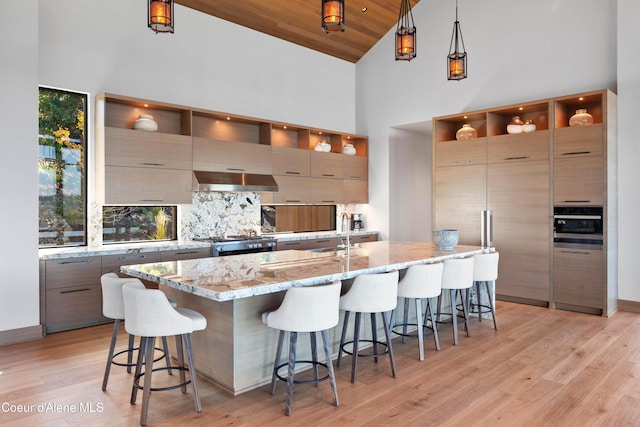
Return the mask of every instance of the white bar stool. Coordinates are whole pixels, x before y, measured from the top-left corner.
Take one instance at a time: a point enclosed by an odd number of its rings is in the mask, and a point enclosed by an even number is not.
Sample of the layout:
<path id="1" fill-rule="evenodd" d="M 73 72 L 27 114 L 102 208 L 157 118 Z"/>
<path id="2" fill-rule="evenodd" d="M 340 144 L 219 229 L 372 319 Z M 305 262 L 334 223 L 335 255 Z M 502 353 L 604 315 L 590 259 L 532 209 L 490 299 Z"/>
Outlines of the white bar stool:
<path id="1" fill-rule="evenodd" d="M 396 378 L 396 371 L 390 332 L 390 326 L 385 313 L 396 309 L 397 301 L 398 278 L 400 274 L 395 270 L 387 273 L 371 274 L 363 274 L 355 278 L 351 287 L 347 293 L 340 298 L 340 309 L 345 311 L 343 326 L 337 363 L 339 368 L 343 352 L 352 355 L 352 362 L 351 383 L 355 382 L 358 357 L 373 357 L 376 362 L 379 356 L 388 354 L 391 366 L 392 376 Z M 360 319 L 362 313 L 371 313 L 372 340 L 360 339 Z M 355 312 L 354 337 L 352 341 L 345 342 L 350 312 Z M 386 343 L 377 340 L 376 313 L 381 315 L 386 339 Z M 359 342 L 369 342 L 373 344 L 373 352 L 369 354 L 359 353 Z M 378 344 L 383 345 L 385 350 L 379 353 L 377 348 Z M 347 351 L 344 346 L 352 344 L 352 352 Z"/>
<path id="2" fill-rule="evenodd" d="M 126 283 L 123 287 L 125 313 L 125 328 L 128 333 L 141 337 L 140 349 L 138 355 L 130 402 L 135 405 L 138 389 L 143 389 L 143 397 L 140 424 L 146 425 L 151 391 L 162 391 L 180 388 L 186 393 L 186 384 L 192 384 L 196 412 L 201 412 L 201 404 L 198 391 L 196 369 L 193 356 L 190 334 L 194 331 L 205 329 L 207 323 L 206 318 L 197 312 L 183 307 L 174 308 L 163 292 L 155 289 L 141 289 Z M 153 357 L 155 337 L 175 336 L 178 362 L 178 366 L 172 368 L 180 371 L 180 384 L 161 388 L 152 388 L 151 380 L 153 371 L 163 370 L 168 368 L 159 368 L 153 369 Z M 188 368 L 184 365 L 183 342 L 187 350 Z M 185 370 L 189 371 L 189 380 L 185 379 Z M 139 381 L 144 375 L 144 385 L 140 386 Z M 143 354 L 144 352 L 144 372 L 142 372 Z"/>
<path id="3" fill-rule="evenodd" d="M 120 278 L 116 273 L 107 273 L 101 276 L 102 300 L 102 305 L 103 315 L 108 318 L 114 320 L 114 326 L 101 390 L 106 391 L 111 365 L 126 366 L 127 372 L 131 373 L 131 367 L 135 366 L 132 360 L 133 352 L 140 349 L 134 346 L 134 336 L 129 334 L 128 348 L 119 352 L 114 354 L 120 323 L 125 320 L 124 303 L 122 288 L 124 284 L 129 284 L 134 287 L 145 289 L 144 285 L 139 279 L 130 277 Z M 169 374 L 171 374 L 171 369 L 169 353 L 166 338 L 163 338 L 163 349 L 156 348 L 156 350 L 163 351 L 162 355 L 153 361 L 158 361 L 165 357 Z M 127 363 L 118 362 L 117 357 L 127 352 Z"/>
<path id="4" fill-rule="evenodd" d="M 434 264 L 413 265 L 408 268 L 404 276 L 398 283 L 398 298 L 404 298 L 404 316 L 403 323 L 394 325 L 394 329 L 402 325 L 402 333 L 393 332 L 402 336 L 402 341 L 404 344 L 407 336 L 417 336 L 419 345 L 419 360 L 424 362 L 424 336 L 423 329 L 427 320 L 431 321 L 436 350 L 440 349 L 438 336 L 437 325 L 433 316 L 434 312 L 432 306 L 431 299 L 441 295 L 441 288 L 443 268 L 443 264 L 439 262 Z M 412 298 L 415 302 L 416 314 L 416 320 L 417 324 L 409 324 L 408 319 L 409 309 Z M 409 325 L 418 327 L 415 335 L 407 335 L 407 327 Z M 426 306 L 423 321 L 422 299 L 426 299 Z"/>
<path id="5" fill-rule="evenodd" d="M 491 287 L 495 285 L 495 281 L 498 277 L 499 252 L 477 254 L 473 256 L 474 260 L 474 271 L 473 278 L 476 294 L 476 298 L 475 303 L 470 302 L 470 307 L 476 307 L 470 312 L 478 314 L 479 321 L 482 321 L 482 314 L 487 312 L 491 313 L 493 319 L 494 329 L 498 329 Z M 482 304 L 481 297 L 481 285 L 483 283 L 488 297 L 488 304 Z"/>
<path id="6" fill-rule="evenodd" d="M 442 313 L 441 309 L 442 301 L 442 294 L 438 299 L 438 310 L 437 317 L 439 322 L 440 314 L 450 314 L 453 328 L 454 345 L 458 345 L 458 319 L 457 297 L 460 296 L 460 303 L 462 306 L 466 335 L 470 336 L 469 329 L 468 296 L 468 292 L 473 283 L 473 271 L 474 260 L 472 256 L 467 258 L 457 258 L 444 260 L 443 265 L 442 288 L 444 294 L 447 289 L 449 291 L 451 303 L 451 313 Z"/>
<path id="7" fill-rule="evenodd" d="M 298 287 L 288 289 L 280 306 L 274 311 L 263 313 L 262 320 L 268 327 L 280 330 L 271 383 L 271 395 L 275 393 L 276 384 L 278 379 L 287 382 L 286 406 L 285 413 L 288 417 L 292 410 L 294 384 L 315 384 L 330 379 L 334 407 L 339 405 L 337 390 L 332 361 L 328 331 L 339 323 L 339 302 L 341 285 L 341 281 L 336 281 L 329 285 Z M 297 333 L 310 332 L 312 360 L 296 360 L 296 353 Z M 295 381 L 295 365 L 300 363 L 311 364 L 314 370 L 314 379 L 310 381 Z M 318 362 L 316 348 L 316 332 L 321 332 L 323 339 L 326 360 L 326 364 Z M 290 337 L 288 363 L 279 364 L 284 338 L 287 331 Z M 328 375 L 318 378 L 318 365 L 327 368 Z M 284 366 L 288 367 L 287 378 L 282 377 L 278 372 Z"/>

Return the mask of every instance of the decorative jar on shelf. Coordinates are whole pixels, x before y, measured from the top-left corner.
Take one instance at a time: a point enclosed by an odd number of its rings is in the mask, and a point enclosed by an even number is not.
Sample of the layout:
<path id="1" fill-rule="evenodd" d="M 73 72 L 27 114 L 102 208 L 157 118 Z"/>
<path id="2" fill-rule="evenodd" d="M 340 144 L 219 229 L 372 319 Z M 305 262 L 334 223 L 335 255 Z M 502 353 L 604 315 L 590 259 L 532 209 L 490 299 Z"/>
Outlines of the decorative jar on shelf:
<path id="1" fill-rule="evenodd" d="M 324 151 L 323 148 L 322 144 L 323 143 L 319 142 L 315 145 L 314 150 L 315 151 L 320 152 Z"/>
<path id="2" fill-rule="evenodd" d="M 523 132 L 523 128 L 524 124 L 520 118 L 518 117 L 520 116 L 514 116 L 510 122 L 507 126 L 507 133 L 510 134 L 518 134 Z"/>
<path id="3" fill-rule="evenodd" d="M 477 130 L 473 128 L 470 124 L 464 124 L 461 128 L 457 130 L 456 135 L 456 139 L 459 140 L 467 140 L 475 138 L 477 138 Z"/>
<path id="4" fill-rule="evenodd" d="M 570 118 L 569 122 L 569 126 L 573 127 L 574 126 L 587 126 L 593 124 L 593 116 L 588 113 L 586 109 L 578 109 L 574 115 Z"/>
<path id="5" fill-rule="evenodd" d="M 158 123 L 154 120 L 153 116 L 149 115 L 141 114 L 138 119 L 134 123 L 133 128 L 137 130 L 142 130 L 147 131 L 154 132 L 158 130 Z"/>
<path id="6" fill-rule="evenodd" d="M 354 155 L 356 154 L 356 150 L 353 144 L 348 143 L 343 146 L 342 153 L 348 155 Z"/>
<path id="7" fill-rule="evenodd" d="M 533 122 L 533 120 L 526 120 L 523 126 L 523 132 L 526 133 L 530 133 L 535 131 L 536 130 L 536 126 Z"/>

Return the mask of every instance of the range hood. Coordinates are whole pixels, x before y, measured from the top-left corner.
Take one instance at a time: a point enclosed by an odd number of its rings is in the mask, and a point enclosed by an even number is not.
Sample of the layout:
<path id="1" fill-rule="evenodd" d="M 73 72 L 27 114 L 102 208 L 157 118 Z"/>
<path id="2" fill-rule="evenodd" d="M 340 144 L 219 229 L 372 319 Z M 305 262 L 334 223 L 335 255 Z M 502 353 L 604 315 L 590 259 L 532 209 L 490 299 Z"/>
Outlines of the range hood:
<path id="1" fill-rule="evenodd" d="M 194 171 L 194 191 L 239 191 L 256 191 L 254 192 L 269 191 L 274 192 L 278 191 L 278 186 L 273 176 L 256 174 L 220 172 L 198 171 Z"/>

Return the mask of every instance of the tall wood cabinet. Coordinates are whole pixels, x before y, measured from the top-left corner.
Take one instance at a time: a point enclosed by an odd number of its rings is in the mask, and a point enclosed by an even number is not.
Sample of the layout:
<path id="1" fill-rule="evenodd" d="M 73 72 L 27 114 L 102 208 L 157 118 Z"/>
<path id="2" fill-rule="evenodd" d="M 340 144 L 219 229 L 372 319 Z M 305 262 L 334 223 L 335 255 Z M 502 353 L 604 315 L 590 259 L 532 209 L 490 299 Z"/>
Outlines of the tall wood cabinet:
<path id="1" fill-rule="evenodd" d="M 480 245 L 481 236 L 481 214 L 484 209 L 492 211 L 492 244 L 501 253 L 499 279 L 496 283 L 496 296 L 501 299 L 607 315 L 616 310 L 617 284 L 615 271 L 617 233 L 614 197 L 615 193 L 615 93 L 603 90 L 433 118 L 433 228 L 451 228 L 460 230 L 460 244 Z M 558 206 L 603 206 L 605 211 L 605 244 L 598 252 L 560 250 L 553 245 L 553 205 Z M 528 133 L 508 134 L 506 129 L 514 115 L 537 124 L 535 131 Z M 580 108 L 586 108 L 595 118 L 592 126 L 569 127 L 569 118 Z M 478 131 L 478 138 L 456 141 L 456 132 L 467 122 Z"/>

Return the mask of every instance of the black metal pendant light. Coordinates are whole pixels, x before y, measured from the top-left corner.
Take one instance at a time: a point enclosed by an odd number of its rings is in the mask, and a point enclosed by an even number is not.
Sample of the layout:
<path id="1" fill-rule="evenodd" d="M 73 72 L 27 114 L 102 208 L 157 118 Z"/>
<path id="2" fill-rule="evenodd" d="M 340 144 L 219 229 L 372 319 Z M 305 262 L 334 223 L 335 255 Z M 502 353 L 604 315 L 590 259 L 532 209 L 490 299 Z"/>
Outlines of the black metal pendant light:
<path id="1" fill-rule="evenodd" d="M 456 19 L 454 23 L 448 58 L 448 80 L 461 80 L 467 77 L 467 54 L 465 48 L 459 21 L 458 20 L 458 1 L 456 0 Z M 460 43 L 462 46 L 462 50 L 460 50 Z"/>
<path id="2" fill-rule="evenodd" d="M 337 32 L 344 32 L 345 26 L 345 21 L 344 19 L 345 15 L 344 0 L 322 0 L 322 10 L 321 12 L 322 28 L 326 33 Z"/>
<path id="3" fill-rule="evenodd" d="M 416 57 L 416 27 L 415 27 L 409 0 L 401 0 L 400 10 L 396 33 L 396 40 L 395 59 L 410 61 Z"/>
<path id="4" fill-rule="evenodd" d="M 157 33 L 161 32 L 166 34 L 167 32 L 174 33 L 174 0 L 148 0 L 148 27 Z"/>

